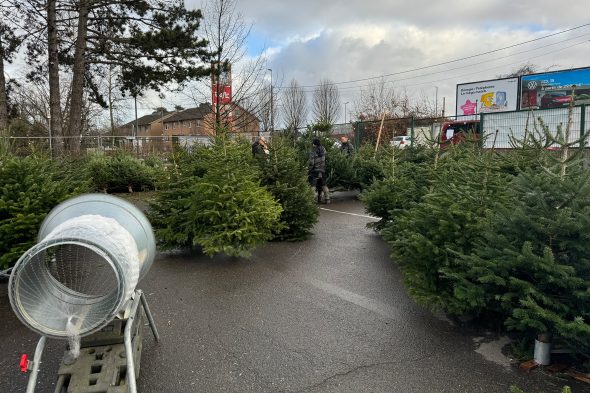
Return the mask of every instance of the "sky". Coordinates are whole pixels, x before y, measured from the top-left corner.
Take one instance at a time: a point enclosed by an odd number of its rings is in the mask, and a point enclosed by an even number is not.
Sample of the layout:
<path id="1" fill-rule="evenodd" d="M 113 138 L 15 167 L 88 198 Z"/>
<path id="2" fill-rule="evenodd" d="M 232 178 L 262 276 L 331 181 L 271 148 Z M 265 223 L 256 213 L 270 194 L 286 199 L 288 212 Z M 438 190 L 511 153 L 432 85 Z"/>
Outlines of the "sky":
<path id="1" fill-rule="evenodd" d="M 540 71 L 590 66 L 590 17 L 588 13 L 588 0 L 565 2 L 550 0 L 523 1 L 505 0 L 414 0 L 410 1 L 388 0 L 355 1 L 337 0 L 301 0 L 295 1 L 237 0 L 237 7 L 253 26 L 248 42 L 248 53 L 252 56 L 262 53 L 267 56 L 268 65 L 273 71 L 273 81 L 278 89 L 293 79 L 311 91 L 323 78 L 336 82 L 347 82 L 386 75 L 387 85 L 416 99 L 438 100 L 438 107 L 441 111 L 444 96 L 446 114 L 455 114 L 456 84 L 492 79 L 511 72 L 527 62 L 536 65 Z M 366 80 L 352 83 L 338 83 L 342 102 L 349 102 L 347 110 L 353 112 L 362 87 L 370 83 Z M 187 0 L 187 7 L 198 7 L 201 1 Z M 535 41 L 502 50 L 497 50 L 531 40 Z M 559 34 L 555 34 L 584 24 L 589 25 Z M 486 55 L 474 56 L 488 51 L 496 51 Z M 343 112 L 339 121 L 345 121 Z M 454 60 L 472 57 L 458 62 Z M 541 38 L 554 33 L 553 37 Z"/>
<path id="2" fill-rule="evenodd" d="M 534 64 L 541 71 L 590 66 L 590 16 L 587 11 L 590 0 L 564 2 L 555 0 L 410 0 L 321 0 L 274 1 L 268 0 L 236 0 L 238 10 L 252 27 L 247 43 L 247 54 L 252 57 L 263 55 L 267 60 L 266 68 L 272 69 L 273 83 L 277 92 L 294 79 L 310 93 L 321 80 L 328 79 L 338 84 L 343 108 L 337 122 L 344 122 L 344 103 L 347 102 L 347 121 L 354 112 L 362 89 L 370 82 L 366 79 L 383 77 L 388 86 L 405 93 L 415 100 L 428 100 L 431 105 L 436 101 L 439 112 L 444 107 L 447 116 L 455 113 L 456 84 L 493 79 L 511 72 L 526 63 Z M 176 104 L 191 106 L 185 97 L 169 96 L 163 101 L 155 94 L 147 94 L 140 104 L 139 115 L 151 113 L 152 108 L 163 105 L 171 108 Z M 201 8 L 203 0 L 184 0 L 188 8 Z M 20 67 L 18 62 L 8 68 L 9 73 Z M 133 117 L 132 101 L 128 113 L 128 121 Z"/>

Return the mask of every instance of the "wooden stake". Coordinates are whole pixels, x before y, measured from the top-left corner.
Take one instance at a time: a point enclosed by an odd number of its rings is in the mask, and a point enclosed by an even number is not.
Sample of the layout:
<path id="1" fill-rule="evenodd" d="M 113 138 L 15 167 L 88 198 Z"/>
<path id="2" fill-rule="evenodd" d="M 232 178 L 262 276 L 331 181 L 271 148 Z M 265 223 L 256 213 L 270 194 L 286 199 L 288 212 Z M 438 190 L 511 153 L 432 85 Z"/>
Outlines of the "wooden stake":
<path id="1" fill-rule="evenodd" d="M 378 134 L 378 136 L 375 149 L 375 153 L 376 155 L 379 146 L 380 140 L 381 135 L 384 122 L 385 115 L 385 111 L 382 116 L 381 122 Z"/>

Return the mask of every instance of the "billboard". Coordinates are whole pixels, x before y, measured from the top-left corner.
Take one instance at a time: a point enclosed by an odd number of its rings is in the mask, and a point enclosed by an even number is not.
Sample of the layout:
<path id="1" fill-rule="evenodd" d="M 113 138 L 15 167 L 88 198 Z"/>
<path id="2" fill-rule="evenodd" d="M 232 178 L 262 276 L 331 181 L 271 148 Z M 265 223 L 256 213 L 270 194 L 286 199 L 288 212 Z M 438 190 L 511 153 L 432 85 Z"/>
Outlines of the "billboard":
<path id="1" fill-rule="evenodd" d="M 567 107 L 573 100 L 575 105 L 586 104 L 590 104 L 590 68 L 580 68 L 578 69 L 565 70 L 536 74 L 525 75 L 521 77 L 521 102 L 520 109 L 543 109 L 550 108 Z M 575 97 L 571 96 L 575 93 Z"/>
<path id="2" fill-rule="evenodd" d="M 457 84 L 456 115 L 472 115 L 480 113 L 487 113 L 511 111 L 517 110 L 518 90 L 518 77 L 510 78 L 460 84 Z"/>

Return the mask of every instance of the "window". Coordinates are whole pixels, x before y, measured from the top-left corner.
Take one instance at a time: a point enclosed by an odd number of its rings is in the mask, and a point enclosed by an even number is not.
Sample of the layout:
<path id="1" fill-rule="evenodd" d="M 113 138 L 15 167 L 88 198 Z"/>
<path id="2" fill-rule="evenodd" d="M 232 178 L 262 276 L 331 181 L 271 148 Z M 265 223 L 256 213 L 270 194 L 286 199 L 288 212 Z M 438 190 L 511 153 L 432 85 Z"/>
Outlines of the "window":
<path id="1" fill-rule="evenodd" d="M 191 123 L 193 123 L 189 121 L 188 123 L 188 127 L 190 130 L 191 126 Z"/>
<path id="2" fill-rule="evenodd" d="M 167 122 L 165 125 L 165 130 L 168 130 L 169 129 L 169 125 Z"/>

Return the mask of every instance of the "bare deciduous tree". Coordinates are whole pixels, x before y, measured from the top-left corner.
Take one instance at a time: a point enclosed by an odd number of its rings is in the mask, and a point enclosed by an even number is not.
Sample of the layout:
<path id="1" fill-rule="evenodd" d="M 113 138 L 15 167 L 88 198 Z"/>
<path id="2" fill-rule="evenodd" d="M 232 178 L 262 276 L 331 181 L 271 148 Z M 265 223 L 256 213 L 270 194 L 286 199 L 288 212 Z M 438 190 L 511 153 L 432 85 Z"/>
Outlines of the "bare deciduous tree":
<path id="1" fill-rule="evenodd" d="M 340 101 L 340 96 L 338 88 L 334 83 L 327 79 L 320 81 L 319 86 L 315 89 L 313 94 L 312 109 L 315 121 L 319 123 L 334 124 L 335 121 L 340 111 L 341 104 Z"/>
<path id="2" fill-rule="evenodd" d="M 44 80 L 25 82 L 15 87 L 14 92 L 16 104 L 21 120 L 31 125 L 36 125 L 38 130 L 45 129 L 45 135 L 35 135 L 49 137 L 49 126 L 52 121 L 50 103 L 49 85 L 46 79 Z M 83 105 L 81 113 L 81 124 L 80 135 L 85 135 L 89 133 L 96 123 L 102 112 L 100 106 L 90 101 L 85 94 L 83 101 Z M 70 103 L 68 93 L 71 89 L 71 81 L 67 78 L 61 78 L 60 95 L 63 99 L 59 106 L 61 111 L 60 116 L 67 117 L 66 114 L 69 109 Z M 59 144 L 64 142 L 57 136 L 53 135 L 54 145 Z"/>
<path id="3" fill-rule="evenodd" d="M 517 68 L 513 69 L 510 73 L 501 75 L 498 75 L 498 78 L 502 78 L 517 77 L 525 75 L 532 74 L 538 72 L 539 68 L 538 66 L 530 62 L 526 62 Z"/>
<path id="4" fill-rule="evenodd" d="M 266 59 L 261 55 L 248 60 L 246 54 L 246 41 L 251 31 L 252 25 L 247 23 L 243 15 L 237 9 L 237 0 L 208 0 L 203 7 L 203 28 L 205 37 L 209 43 L 209 50 L 213 55 L 213 63 L 217 68 L 217 75 L 231 71 L 232 100 L 228 103 L 222 103 L 214 107 L 215 115 L 214 129 L 220 126 L 228 125 L 231 117 L 231 122 L 234 127 L 240 129 L 248 129 L 257 115 L 262 121 L 268 100 L 267 95 L 264 91 L 266 68 Z M 204 102 L 211 102 L 213 91 L 219 92 L 222 88 L 219 78 L 204 80 L 194 84 L 184 92 L 196 106 Z"/>
<path id="5" fill-rule="evenodd" d="M 282 108 L 283 116 L 286 128 L 291 130 L 295 130 L 302 127 L 305 123 L 307 119 L 308 111 L 307 97 L 304 90 L 295 79 L 292 79 L 289 85 L 283 90 L 282 99 Z"/>
<path id="6" fill-rule="evenodd" d="M 257 99 L 250 105 L 250 109 L 256 111 L 260 120 L 261 130 L 264 132 L 269 132 L 276 128 L 276 122 L 278 110 L 278 102 L 276 94 L 271 94 L 271 86 L 270 83 L 263 86 L 263 88 L 258 92 Z"/>
<path id="7" fill-rule="evenodd" d="M 362 89 L 360 96 L 355 102 L 355 110 L 357 117 L 366 120 L 380 120 L 384 115 L 386 119 L 395 118 L 430 116 L 434 116 L 434 103 L 431 103 L 428 98 L 422 97 L 417 100 L 412 100 L 404 89 L 400 92 L 394 89 L 383 77 L 379 79 L 372 81 L 369 85 Z"/>

